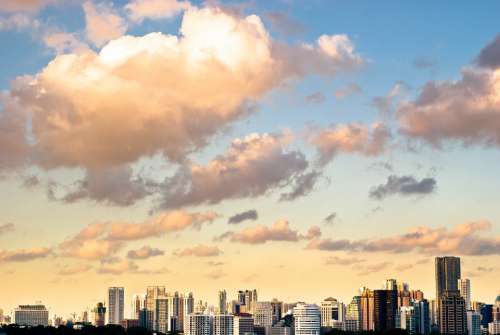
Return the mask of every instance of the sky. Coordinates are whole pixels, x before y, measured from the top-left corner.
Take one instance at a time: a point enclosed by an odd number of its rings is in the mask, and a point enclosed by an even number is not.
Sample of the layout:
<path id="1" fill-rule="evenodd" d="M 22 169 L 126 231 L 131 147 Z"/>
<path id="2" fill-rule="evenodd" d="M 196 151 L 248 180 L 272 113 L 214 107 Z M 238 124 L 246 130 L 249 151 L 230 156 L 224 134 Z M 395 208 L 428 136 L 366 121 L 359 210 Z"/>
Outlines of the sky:
<path id="1" fill-rule="evenodd" d="M 218 289 L 226 289 L 233 299 L 238 289 L 258 289 L 260 299 L 318 302 L 331 295 L 347 303 L 360 287 L 380 288 L 386 278 L 396 278 L 434 298 L 434 256 L 455 255 L 462 258 L 462 276 L 471 279 L 472 299 L 492 303 L 500 289 L 500 210 L 498 203 L 500 148 L 500 29 L 496 15 L 500 2 L 483 6 L 467 1 L 439 1 L 400 2 L 301 0 L 251 1 L 125 0 L 121 1 L 31 0 L 4 0 L 0 2 L 0 238 L 0 308 L 9 313 L 18 305 L 42 301 L 56 314 L 64 316 L 82 311 L 105 299 L 107 286 L 125 286 L 126 299 L 152 285 L 165 285 L 168 291 L 193 292 L 196 298 L 214 303 Z"/>

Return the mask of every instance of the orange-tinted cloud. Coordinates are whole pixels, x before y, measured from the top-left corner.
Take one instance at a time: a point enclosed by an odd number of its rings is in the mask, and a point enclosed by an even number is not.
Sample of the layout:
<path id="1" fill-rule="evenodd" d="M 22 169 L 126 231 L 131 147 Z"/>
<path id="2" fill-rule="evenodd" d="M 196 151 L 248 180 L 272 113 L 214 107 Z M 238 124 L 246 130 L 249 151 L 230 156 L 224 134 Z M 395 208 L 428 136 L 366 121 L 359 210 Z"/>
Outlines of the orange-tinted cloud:
<path id="1" fill-rule="evenodd" d="M 216 246 L 211 246 L 200 244 L 193 247 L 175 250 L 173 254 L 176 256 L 181 257 L 191 256 L 200 257 L 211 257 L 218 256 L 222 254 L 222 251 Z"/>
<path id="2" fill-rule="evenodd" d="M 52 254 L 52 249 L 44 247 L 37 247 L 33 248 L 26 249 L 4 250 L 0 250 L 0 262 L 24 262 L 31 261 L 37 259 L 44 258 Z"/>
<path id="3" fill-rule="evenodd" d="M 85 1 L 82 6 L 85 14 L 87 39 L 97 46 L 101 46 L 110 40 L 115 39 L 123 35 L 127 29 L 126 21 L 109 5 L 105 3 L 94 4 L 92 1 Z"/>
<path id="4" fill-rule="evenodd" d="M 157 248 L 153 248 L 149 246 L 144 246 L 136 250 L 129 250 L 127 254 L 127 257 L 131 259 L 146 259 L 157 256 L 161 256 L 165 254 L 165 252 L 164 251 Z"/>
<path id="5" fill-rule="evenodd" d="M 150 19 L 155 20 L 173 17 L 173 16 L 177 15 L 183 11 L 191 8 L 192 6 L 189 1 L 167 0 L 131 0 L 125 7 L 125 8 L 130 19 L 135 22 L 141 22 L 145 19 Z"/>

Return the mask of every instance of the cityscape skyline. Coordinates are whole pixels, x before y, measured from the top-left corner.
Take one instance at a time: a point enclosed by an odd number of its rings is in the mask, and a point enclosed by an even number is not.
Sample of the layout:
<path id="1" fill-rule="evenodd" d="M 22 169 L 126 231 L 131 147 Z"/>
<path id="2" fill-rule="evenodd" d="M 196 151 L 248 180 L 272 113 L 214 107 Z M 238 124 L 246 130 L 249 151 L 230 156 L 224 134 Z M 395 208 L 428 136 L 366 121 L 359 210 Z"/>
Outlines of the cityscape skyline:
<path id="1" fill-rule="evenodd" d="M 219 298 L 231 302 L 236 291 L 256 288 L 261 302 L 277 297 L 285 301 L 321 302 L 329 296 L 348 304 L 360 287 L 378 288 L 392 277 L 443 301 L 457 327 L 477 323 L 477 315 L 461 314 L 477 301 L 490 301 L 500 291 L 500 208 L 498 204 L 500 149 L 500 50 L 499 1 L 481 5 L 468 1 L 272 0 L 0 0 L 0 307 L 9 312 L 40 301 L 58 316 L 93 308 L 106 300 L 107 315 L 122 318 L 121 301 L 125 301 L 124 313 L 129 314 L 131 294 L 145 294 L 150 298 L 135 297 L 137 316 L 144 307 L 165 310 L 171 301 L 163 298 L 164 292 L 143 292 L 150 285 L 165 285 L 167 292 L 190 292 L 219 306 Z M 364 292 L 379 307 L 377 325 L 394 325 L 394 292 Z M 408 323 L 428 307 L 416 302 L 397 312 Z M 315 307 L 305 306 L 301 313 L 314 313 L 312 323 L 317 324 Z M 245 292 L 240 300 L 257 301 L 255 292 Z M 464 300 L 456 294 L 457 288 L 467 293 Z M 165 328 L 170 316 L 160 313 Z M 218 330 L 231 321 L 221 318 Z M 438 260 L 439 255 L 457 257 Z"/>

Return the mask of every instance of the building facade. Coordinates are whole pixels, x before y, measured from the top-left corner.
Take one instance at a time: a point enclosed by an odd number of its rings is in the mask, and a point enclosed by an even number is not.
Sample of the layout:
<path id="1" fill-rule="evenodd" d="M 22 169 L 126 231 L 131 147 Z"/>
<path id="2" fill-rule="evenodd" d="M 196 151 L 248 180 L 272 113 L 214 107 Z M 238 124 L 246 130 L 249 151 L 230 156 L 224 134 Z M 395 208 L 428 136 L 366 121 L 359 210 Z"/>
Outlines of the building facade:
<path id="1" fill-rule="evenodd" d="M 124 287 L 108 287 L 108 324 L 121 325 L 121 323 L 124 318 Z"/>
<path id="2" fill-rule="evenodd" d="M 234 333 L 234 319 L 233 315 L 229 314 L 218 314 L 213 317 L 213 335 L 233 335 Z"/>
<path id="3" fill-rule="evenodd" d="M 466 317 L 465 300 L 460 295 L 460 291 L 446 291 L 441 297 L 439 301 L 439 328 L 441 334 L 456 335 L 462 335 L 467 334 L 467 324 Z"/>
<path id="4" fill-rule="evenodd" d="M 40 304 L 34 305 L 20 305 L 15 309 L 14 314 L 14 323 L 19 325 L 26 326 L 48 326 L 49 320 L 48 310 L 45 306 Z"/>
<path id="5" fill-rule="evenodd" d="M 293 309 L 294 322 L 296 335 L 320 335 L 321 319 L 321 314 L 320 309 L 317 305 L 313 304 L 298 303 Z"/>

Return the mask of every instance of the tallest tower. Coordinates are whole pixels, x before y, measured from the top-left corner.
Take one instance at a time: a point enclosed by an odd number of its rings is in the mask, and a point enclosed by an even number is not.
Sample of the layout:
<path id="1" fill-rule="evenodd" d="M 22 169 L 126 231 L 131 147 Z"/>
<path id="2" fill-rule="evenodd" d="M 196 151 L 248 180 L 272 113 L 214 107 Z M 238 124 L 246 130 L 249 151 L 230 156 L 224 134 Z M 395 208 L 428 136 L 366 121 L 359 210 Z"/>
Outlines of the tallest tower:
<path id="1" fill-rule="evenodd" d="M 461 277 L 460 257 L 446 256 L 444 257 L 436 257 L 435 262 L 436 289 L 436 297 L 437 301 L 446 291 L 458 291 L 458 281 Z"/>

